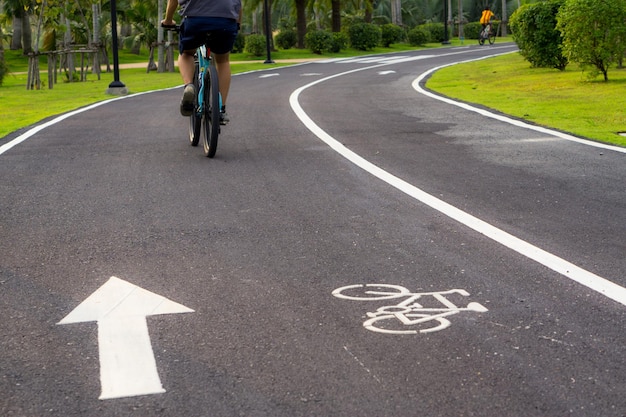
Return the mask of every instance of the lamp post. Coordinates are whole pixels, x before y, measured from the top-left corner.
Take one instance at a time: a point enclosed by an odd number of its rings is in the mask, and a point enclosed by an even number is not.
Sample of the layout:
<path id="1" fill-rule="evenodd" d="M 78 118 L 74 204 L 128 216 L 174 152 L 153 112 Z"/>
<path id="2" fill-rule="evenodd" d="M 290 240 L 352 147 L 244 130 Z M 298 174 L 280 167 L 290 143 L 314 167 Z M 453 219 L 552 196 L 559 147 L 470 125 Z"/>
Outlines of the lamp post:
<path id="1" fill-rule="evenodd" d="M 128 91 L 125 85 L 120 81 L 119 72 L 119 65 L 118 50 L 117 41 L 118 43 L 117 34 L 116 4 L 116 0 L 110 0 L 111 14 L 112 38 L 114 77 L 114 81 L 109 84 L 109 87 L 106 92 L 109 94 L 127 94 Z"/>
<path id="2" fill-rule="evenodd" d="M 447 45 L 451 44 L 450 43 L 448 33 L 448 0 L 443 0 L 444 4 L 444 39 L 442 43 L 442 44 Z"/>
<path id="3" fill-rule="evenodd" d="M 264 0 L 264 13 L 266 33 L 266 40 L 267 58 L 264 64 L 273 64 L 274 62 L 271 58 L 271 45 L 270 41 L 271 31 L 269 13 L 269 0 Z"/>

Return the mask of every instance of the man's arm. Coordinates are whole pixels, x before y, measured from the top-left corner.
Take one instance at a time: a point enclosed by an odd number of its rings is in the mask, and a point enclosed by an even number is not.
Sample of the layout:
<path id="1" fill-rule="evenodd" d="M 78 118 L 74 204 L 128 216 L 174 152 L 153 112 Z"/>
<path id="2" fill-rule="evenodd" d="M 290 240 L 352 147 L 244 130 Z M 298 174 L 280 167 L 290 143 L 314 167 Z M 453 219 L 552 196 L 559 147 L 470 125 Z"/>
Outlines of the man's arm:
<path id="1" fill-rule="evenodd" d="M 173 20 L 174 14 L 178 6 L 178 0 L 168 0 L 166 8 L 166 12 L 165 17 L 161 22 L 162 25 L 167 26 L 172 26 L 176 23 Z"/>

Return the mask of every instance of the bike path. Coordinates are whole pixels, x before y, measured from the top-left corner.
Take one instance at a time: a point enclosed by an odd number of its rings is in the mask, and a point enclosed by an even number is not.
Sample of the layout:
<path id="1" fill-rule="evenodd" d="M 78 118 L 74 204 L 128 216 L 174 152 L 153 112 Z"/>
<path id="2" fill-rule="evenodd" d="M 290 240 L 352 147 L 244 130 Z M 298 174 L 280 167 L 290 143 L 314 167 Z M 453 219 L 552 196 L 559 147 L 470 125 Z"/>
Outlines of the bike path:
<path id="1" fill-rule="evenodd" d="M 301 92 L 299 105 L 324 131 L 357 154 L 424 191 L 597 274 L 623 285 L 623 191 L 615 184 L 623 175 L 623 156 L 535 133 L 451 108 L 415 93 L 410 84 L 424 70 L 459 57 L 430 56 L 366 70 L 374 62 L 352 61 L 323 62 L 239 76 L 234 79 L 229 110 L 233 123 L 225 129 L 214 161 L 185 143 L 186 120 L 176 114 L 180 91 L 173 90 L 122 99 L 76 115 L 38 133 L 2 155 L 2 310 L 9 319 L 3 323 L 2 412 L 11 415 L 373 415 L 459 415 L 619 415 L 625 408 L 619 393 L 625 388 L 623 306 L 487 238 L 383 182 L 342 157 L 300 122 L 289 101 L 295 89 L 337 74 Z M 163 393 L 98 401 L 101 392 L 98 327 L 95 323 L 56 324 L 114 275 L 195 311 L 146 319 Z M 404 310 L 402 297 L 364 301 L 338 298 L 332 291 L 358 284 L 388 284 L 419 295 L 410 311 L 394 320 L 380 317 Z M 484 307 L 418 323 L 437 309 L 468 306 L 474 302 Z M 403 335 L 382 333 L 371 329 L 427 330 L 447 322 L 451 325 L 437 331 Z M 459 56 L 478 56 L 490 50 L 485 48 Z M 442 296 L 450 306 L 433 294 L 462 289 Z"/>

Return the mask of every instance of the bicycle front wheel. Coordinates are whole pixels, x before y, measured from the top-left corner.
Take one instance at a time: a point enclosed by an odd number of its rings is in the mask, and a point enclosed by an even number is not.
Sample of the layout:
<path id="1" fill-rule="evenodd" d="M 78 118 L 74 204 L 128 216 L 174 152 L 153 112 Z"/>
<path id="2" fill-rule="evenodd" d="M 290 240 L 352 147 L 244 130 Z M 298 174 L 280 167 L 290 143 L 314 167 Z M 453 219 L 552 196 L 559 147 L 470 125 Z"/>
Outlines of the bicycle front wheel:
<path id="1" fill-rule="evenodd" d="M 211 63 L 208 67 L 205 73 L 204 86 L 204 112 L 203 116 L 204 126 L 204 131 L 203 146 L 205 156 L 211 158 L 215 155 L 217 148 L 218 138 L 220 131 L 219 85 L 215 66 Z"/>
<path id="2" fill-rule="evenodd" d="M 489 33 L 489 35 L 488 40 L 490 45 L 493 45 L 495 43 L 496 35 L 493 31 Z"/>

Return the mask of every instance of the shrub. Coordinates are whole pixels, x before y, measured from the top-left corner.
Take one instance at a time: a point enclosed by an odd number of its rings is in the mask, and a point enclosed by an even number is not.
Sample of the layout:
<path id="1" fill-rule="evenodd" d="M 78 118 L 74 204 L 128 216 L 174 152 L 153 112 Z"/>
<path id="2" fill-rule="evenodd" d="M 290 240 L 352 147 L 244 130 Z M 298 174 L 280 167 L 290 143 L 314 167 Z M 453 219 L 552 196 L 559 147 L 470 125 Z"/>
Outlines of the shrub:
<path id="1" fill-rule="evenodd" d="M 295 31 L 290 29 L 283 29 L 276 35 L 275 40 L 277 46 L 282 49 L 289 49 L 295 46 L 297 42 L 297 35 Z"/>
<path id="2" fill-rule="evenodd" d="M 381 36 L 381 29 L 376 25 L 369 23 L 355 23 L 349 27 L 348 32 L 351 46 L 356 49 L 361 50 L 366 50 L 374 48 L 380 44 Z"/>
<path id="3" fill-rule="evenodd" d="M 482 24 L 479 22 L 470 22 L 463 26 L 464 34 L 466 39 L 479 39 L 480 32 L 483 30 Z M 497 27 L 494 21 L 492 21 L 492 29 L 496 31 Z"/>
<path id="4" fill-rule="evenodd" d="M 510 24 L 512 35 L 520 50 L 520 54 L 534 67 L 541 67 L 556 68 L 564 71 L 568 61 L 562 51 L 562 35 L 556 28 L 556 16 L 564 0 L 549 0 L 549 1 L 524 5 L 515 11 L 511 17 Z"/>
<path id="5" fill-rule="evenodd" d="M 387 48 L 393 43 L 399 42 L 403 40 L 404 36 L 404 30 L 399 26 L 395 24 L 386 24 L 381 26 L 381 45 Z"/>
<path id="6" fill-rule="evenodd" d="M 0 50 L 0 86 L 2 85 L 3 81 L 3 79 L 7 71 L 7 68 L 4 57 L 4 51 L 2 50 Z"/>
<path id="7" fill-rule="evenodd" d="M 305 35 L 305 46 L 313 53 L 317 54 L 321 54 L 325 51 L 329 51 L 333 45 L 333 40 L 331 32 L 324 30 L 317 30 L 309 32 Z"/>
<path id="8" fill-rule="evenodd" d="M 419 26 L 429 33 L 429 41 L 434 42 L 444 42 L 444 34 L 445 32 L 443 23 L 427 23 Z M 450 34 L 451 27 L 449 27 L 449 38 Z"/>
<path id="9" fill-rule="evenodd" d="M 425 45 L 429 41 L 430 35 L 426 30 L 419 26 L 412 29 L 408 32 L 408 39 L 411 46 L 416 46 Z"/>
<path id="10" fill-rule="evenodd" d="M 258 34 L 252 34 L 245 37 L 245 52 L 251 54 L 255 56 L 263 56 L 267 49 L 266 44 L 266 37 L 262 35 Z"/>
<path id="11" fill-rule="evenodd" d="M 232 52 L 235 53 L 240 53 L 244 52 L 245 48 L 245 35 L 240 31 L 238 33 L 233 46 Z"/>
<path id="12" fill-rule="evenodd" d="M 343 32 L 332 32 L 332 45 L 329 51 L 335 53 L 339 52 L 347 47 L 349 40 L 349 38 L 347 34 Z"/>

